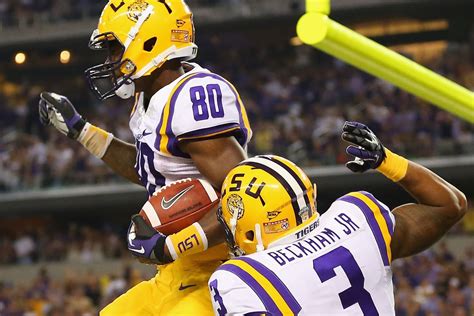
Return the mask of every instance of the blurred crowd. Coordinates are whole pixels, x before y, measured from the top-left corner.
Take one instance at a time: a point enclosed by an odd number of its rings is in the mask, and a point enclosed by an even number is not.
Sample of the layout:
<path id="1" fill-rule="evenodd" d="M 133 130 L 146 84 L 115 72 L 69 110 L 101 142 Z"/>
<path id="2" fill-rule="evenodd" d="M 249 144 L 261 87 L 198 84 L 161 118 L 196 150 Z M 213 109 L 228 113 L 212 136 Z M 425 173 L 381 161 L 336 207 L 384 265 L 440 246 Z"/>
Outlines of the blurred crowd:
<path id="1" fill-rule="evenodd" d="M 79 19 L 88 16 L 97 16 L 100 12 L 104 4 L 104 1 L 92 0 L 78 0 L 74 1 L 70 0 L 65 1 L 63 0 L 0 0 L 0 27 L 6 28 L 11 27 L 24 27 L 58 22 L 66 20 Z"/>
<path id="2" fill-rule="evenodd" d="M 98 311 L 127 290 L 147 278 L 139 271 L 126 264 L 121 271 L 112 271 L 108 274 L 100 274 L 93 271 L 83 274 L 72 271 L 66 272 L 64 276 L 59 280 L 51 277 L 47 268 L 41 268 L 36 277 L 26 284 L 14 284 L 0 281 L 0 315 L 11 316 L 87 316 L 98 315 Z"/>
<path id="3" fill-rule="evenodd" d="M 243 48 L 235 51 L 235 39 L 214 37 L 203 39 L 200 45 L 206 58 L 202 64 L 232 81 L 239 90 L 246 105 L 254 135 L 249 148 L 250 154 L 273 153 L 284 156 L 304 166 L 328 165 L 344 163 L 347 159 L 339 135 L 344 120 L 356 120 L 367 123 L 387 147 L 410 158 L 469 154 L 474 153 L 474 126 L 407 93 L 383 81 L 368 75 L 350 66 L 307 47 L 292 47 L 285 43 L 278 46 L 261 46 L 257 49 Z M 45 89 L 67 95 L 81 113 L 91 122 L 111 132 L 116 136 L 127 141 L 134 142 L 128 127 L 130 104 L 115 98 L 101 104 L 90 95 L 81 74 L 76 77 L 56 78 L 37 84 L 27 80 L 20 82 L 11 82 L 0 76 L 0 192 L 89 183 L 105 183 L 118 181 L 118 177 L 99 160 L 91 156 L 76 142 L 70 140 L 53 129 L 39 125 L 37 107 L 39 92 Z M 441 56 L 429 62 L 428 67 L 474 91 L 474 50 L 472 44 L 450 45 Z"/>
<path id="4" fill-rule="evenodd" d="M 122 258 L 127 255 L 123 240 L 124 232 L 117 231 L 111 227 L 106 225 L 103 227 L 95 228 L 91 226 L 71 222 L 63 227 L 57 226 L 51 227 L 43 225 L 39 225 L 29 226 L 25 229 L 20 229 L 10 234 L 4 231 L 0 237 L 0 264 L 29 264 L 41 262 L 61 262 L 90 263 L 99 262 L 105 259 L 117 259 Z"/>
<path id="5" fill-rule="evenodd" d="M 468 316 L 474 314 L 474 248 L 466 249 L 464 258 L 457 260 L 444 243 L 435 251 L 426 251 L 419 255 L 406 259 L 394 261 L 392 266 L 394 279 L 396 316 L 442 316 L 446 315 L 457 316 Z"/>
<path id="6" fill-rule="evenodd" d="M 5 28 L 19 28 L 32 27 L 41 25 L 88 18 L 94 18 L 98 17 L 106 2 L 102 0 L 0 0 L 0 29 Z M 202 7 L 210 7 L 218 5 L 230 5 L 236 8 L 242 5 L 245 5 L 248 0 L 192 0 L 187 2 L 195 9 Z"/>

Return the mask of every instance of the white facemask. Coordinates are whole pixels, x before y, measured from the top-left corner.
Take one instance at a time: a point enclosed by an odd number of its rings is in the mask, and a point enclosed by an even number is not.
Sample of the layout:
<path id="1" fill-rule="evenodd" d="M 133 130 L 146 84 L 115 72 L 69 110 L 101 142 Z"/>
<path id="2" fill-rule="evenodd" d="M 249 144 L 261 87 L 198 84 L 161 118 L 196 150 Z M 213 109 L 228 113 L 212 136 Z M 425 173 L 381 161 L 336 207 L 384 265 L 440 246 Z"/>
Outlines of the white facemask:
<path id="1" fill-rule="evenodd" d="M 132 80 L 128 80 L 122 84 L 115 92 L 115 93 L 119 98 L 124 99 L 128 99 L 132 97 L 135 93 L 135 85 L 133 81 Z M 120 78 L 118 81 L 119 85 L 123 80 L 123 78 Z"/>

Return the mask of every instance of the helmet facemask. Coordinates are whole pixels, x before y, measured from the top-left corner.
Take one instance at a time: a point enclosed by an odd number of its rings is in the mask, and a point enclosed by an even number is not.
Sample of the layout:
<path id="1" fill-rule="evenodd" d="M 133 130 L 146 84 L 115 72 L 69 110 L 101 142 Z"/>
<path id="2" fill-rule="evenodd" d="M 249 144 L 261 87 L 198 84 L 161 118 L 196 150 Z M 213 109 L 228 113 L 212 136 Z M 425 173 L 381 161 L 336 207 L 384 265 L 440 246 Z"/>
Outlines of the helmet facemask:
<path id="1" fill-rule="evenodd" d="M 85 71 L 86 78 L 91 89 L 98 99 L 103 100 L 107 99 L 116 95 L 116 93 L 122 86 L 134 84 L 130 77 L 135 73 L 137 68 L 132 61 L 128 59 L 122 60 L 125 51 L 125 47 L 117 37 L 111 32 L 100 34 L 94 32 L 89 43 L 89 48 L 96 51 L 105 51 L 107 55 L 106 61 L 102 64 L 97 65 L 90 68 Z"/>
<path id="2" fill-rule="evenodd" d="M 220 224 L 224 230 L 224 231 L 226 242 L 232 256 L 240 256 L 245 255 L 245 252 L 237 245 L 235 241 L 233 229 L 230 228 L 227 224 L 223 216 L 222 212 L 222 208 L 220 205 L 217 210 L 217 219 Z"/>

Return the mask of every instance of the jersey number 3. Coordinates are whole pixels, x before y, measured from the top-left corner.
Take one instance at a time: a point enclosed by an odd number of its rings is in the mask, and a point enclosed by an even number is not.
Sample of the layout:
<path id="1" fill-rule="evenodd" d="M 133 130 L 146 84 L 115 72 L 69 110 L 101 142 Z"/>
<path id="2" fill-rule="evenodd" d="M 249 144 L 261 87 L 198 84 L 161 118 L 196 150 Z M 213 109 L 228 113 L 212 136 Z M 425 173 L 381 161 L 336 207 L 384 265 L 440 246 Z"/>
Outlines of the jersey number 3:
<path id="1" fill-rule="evenodd" d="M 224 117 L 224 113 L 221 88 L 218 84 L 208 84 L 205 88 L 202 86 L 195 86 L 190 88 L 190 96 L 192 104 L 193 113 L 195 121 L 201 121 L 209 119 L 210 114 L 212 118 L 220 118 Z"/>
<path id="2" fill-rule="evenodd" d="M 335 268 L 340 266 L 344 271 L 350 281 L 351 287 L 338 294 L 340 298 L 343 308 L 345 309 L 357 303 L 360 307 L 364 315 L 379 315 L 371 296 L 369 292 L 364 287 L 364 277 L 361 270 L 353 256 L 347 248 L 343 247 L 338 247 L 332 251 L 314 260 L 313 261 L 313 267 L 320 279 L 322 283 L 336 277 Z"/>

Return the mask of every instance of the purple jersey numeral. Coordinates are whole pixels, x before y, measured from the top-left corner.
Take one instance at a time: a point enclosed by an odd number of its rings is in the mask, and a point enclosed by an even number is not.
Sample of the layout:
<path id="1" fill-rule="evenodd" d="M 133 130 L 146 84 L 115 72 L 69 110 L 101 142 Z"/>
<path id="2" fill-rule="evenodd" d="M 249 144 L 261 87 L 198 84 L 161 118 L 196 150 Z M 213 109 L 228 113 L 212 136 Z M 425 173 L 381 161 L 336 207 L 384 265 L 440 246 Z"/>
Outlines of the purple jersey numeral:
<path id="1" fill-rule="evenodd" d="M 213 298 L 216 303 L 217 307 L 218 306 L 216 310 L 219 316 L 223 316 L 227 314 L 227 311 L 223 303 L 223 300 L 217 288 L 218 284 L 217 278 L 209 284 L 212 293 L 213 292 L 214 293 Z"/>
<path id="2" fill-rule="evenodd" d="M 339 294 L 340 300 L 344 309 L 358 303 L 364 315 L 371 316 L 379 315 L 374 303 L 369 292 L 364 287 L 364 277 L 361 270 L 353 256 L 347 248 L 343 247 L 338 247 L 332 251 L 318 258 L 313 261 L 313 267 L 320 279 L 322 283 L 336 276 L 334 269 L 340 266 L 346 274 L 350 282 L 351 286 Z"/>
<path id="3" fill-rule="evenodd" d="M 135 168 L 144 187 L 145 186 L 150 196 L 154 193 L 158 185 L 160 187 L 165 185 L 165 179 L 162 174 L 157 171 L 154 165 L 154 152 L 146 143 L 142 142 L 137 142 L 137 158 Z M 148 169 L 151 176 L 150 177 L 146 169 Z M 146 165 L 149 168 L 145 168 Z"/>
<path id="4" fill-rule="evenodd" d="M 220 118 L 224 117 L 224 112 L 222 98 L 222 92 L 220 86 L 217 84 L 208 84 L 205 89 L 201 86 L 190 87 L 190 97 L 191 99 L 194 118 L 196 121 L 200 121 L 209 119 L 209 110 L 212 118 Z M 209 101 L 209 105 L 206 101 L 207 98 Z"/>

